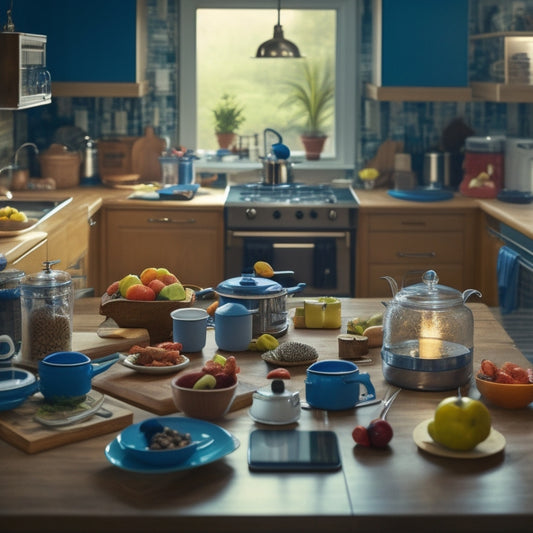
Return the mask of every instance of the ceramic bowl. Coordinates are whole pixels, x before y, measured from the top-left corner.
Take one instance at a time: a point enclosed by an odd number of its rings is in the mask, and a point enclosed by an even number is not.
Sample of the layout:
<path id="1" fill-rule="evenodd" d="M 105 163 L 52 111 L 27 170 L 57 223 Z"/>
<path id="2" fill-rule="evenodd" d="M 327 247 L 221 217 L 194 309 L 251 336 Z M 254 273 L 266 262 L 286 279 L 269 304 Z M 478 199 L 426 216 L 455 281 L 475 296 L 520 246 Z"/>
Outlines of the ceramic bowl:
<path id="1" fill-rule="evenodd" d="M 229 409 L 235 395 L 238 382 L 230 387 L 217 389 L 198 390 L 190 388 L 180 387 L 175 383 L 180 377 L 175 377 L 171 382 L 171 388 L 174 403 L 177 409 L 189 417 L 206 420 L 214 420 L 223 417 Z"/>
<path id="2" fill-rule="evenodd" d="M 527 407 L 533 400 L 533 384 L 513 384 L 497 383 L 482 379 L 476 376 L 476 383 L 478 390 L 484 398 L 494 405 L 500 407 L 508 409 L 518 409 Z"/>
<path id="3" fill-rule="evenodd" d="M 39 384 L 35 376 L 30 372 L 25 370 L 12 368 L 4 368 L 0 370 L 0 411 L 10 410 L 15 408 L 22 404 L 28 397 L 38 391 Z"/>
<path id="4" fill-rule="evenodd" d="M 118 436 L 118 442 L 127 454 L 144 463 L 156 466 L 166 466 L 179 464 L 184 462 L 190 458 L 196 451 L 200 443 L 196 441 L 192 441 L 190 445 L 179 448 L 160 450 L 151 450 L 148 445 L 148 441 L 146 435 L 140 429 L 140 424 L 134 424 L 124 429 Z M 176 430 L 179 431 L 179 427 L 175 427 Z"/>
<path id="5" fill-rule="evenodd" d="M 195 291 L 186 287 L 186 299 L 182 301 L 138 301 L 128 300 L 124 298 L 111 298 L 106 294 L 102 297 L 99 312 L 100 314 L 113 319 L 120 328 L 139 328 L 148 329 L 151 344 L 155 343 L 167 341 L 172 339 L 172 319 L 169 315 L 173 310 L 186 307 L 191 307 L 195 299 Z"/>

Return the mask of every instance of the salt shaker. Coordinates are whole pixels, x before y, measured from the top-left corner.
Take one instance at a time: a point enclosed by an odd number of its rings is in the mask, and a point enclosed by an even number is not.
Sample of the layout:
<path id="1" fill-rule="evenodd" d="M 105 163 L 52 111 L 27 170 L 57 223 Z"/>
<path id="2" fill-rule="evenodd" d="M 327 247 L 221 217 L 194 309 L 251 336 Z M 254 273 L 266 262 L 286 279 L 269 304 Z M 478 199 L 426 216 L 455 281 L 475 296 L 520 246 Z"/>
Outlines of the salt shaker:
<path id="1" fill-rule="evenodd" d="M 73 293 L 72 281 L 70 273 L 50 268 L 60 261 L 45 261 L 41 272 L 25 276 L 21 282 L 22 341 L 21 356 L 21 362 L 31 367 L 38 367 L 38 362 L 51 353 L 62 351 L 70 351 L 72 347 Z"/>

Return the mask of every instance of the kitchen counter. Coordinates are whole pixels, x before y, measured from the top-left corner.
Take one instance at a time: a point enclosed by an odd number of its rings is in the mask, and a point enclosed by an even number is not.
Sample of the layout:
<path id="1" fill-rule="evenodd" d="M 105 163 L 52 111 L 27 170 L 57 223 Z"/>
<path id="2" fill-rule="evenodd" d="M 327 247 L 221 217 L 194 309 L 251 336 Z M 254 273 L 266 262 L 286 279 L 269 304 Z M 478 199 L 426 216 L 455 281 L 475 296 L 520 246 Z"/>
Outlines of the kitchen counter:
<path id="1" fill-rule="evenodd" d="M 249 473 L 246 457 L 249 433 L 256 428 L 279 429 L 258 425 L 249 418 L 246 408 L 231 413 L 217 423 L 237 436 L 241 447 L 222 460 L 188 472 L 164 474 L 135 474 L 110 466 L 104 455 L 104 448 L 117 434 L 113 433 L 31 455 L 1 441 L 2 481 L 0 488 L 0 520 L 4 531 L 31 532 L 171 532 L 208 531 L 231 532 L 358 531 L 373 532 L 384 531 L 485 532 L 530 532 L 533 518 L 533 462 L 528 435 L 533 407 L 511 411 L 490 407 L 494 427 L 507 438 L 504 452 L 482 459 L 457 459 L 433 456 L 418 449 L 411 435 L 417 424 L 431 417 L 438 402 L 454 392 L 420 392 L 403 390 L 389 412 L 388 419 L 394 429 L 394 438 L 386 450 L 355 447 L 350 433 L 357 424 L 367 425 L 381 411 L 378 405 L 338 412 L 303 411 L 299 423 L 288 426 L 297 430 L 328 429 L 337 433 L 343 462 L 342 470 L 332 473 Z M 483 304 L 470 304 L 475 320 L 475 370 L 483 357 L 500 364 L 507 360 L 528 364 L 488 309 Z M 295 340 L 316 346 L 322 359 L 337 358 L 337 330 L 291 329 L 283 340 Z M 342 332 L 348 319 L 383 310 L 379 299 L 349 299 L 342 302 Z M 270 368 L 255 352 L 236 353 L 243 381 L 252 373 L 265 375 Z M 100 324 L 97 298 L 76 302 L 76 325 Z M 380 398 L 388 387 L 382 376 L 379 349 L 371 349 L 372 364 L 360 368 L 369 373 Z M 291 367 L 290 389 L 304 391 L 305 367 Z M 217 349 L 211 329 L 201 359 L 210 359 Z M 149 412 L 112 400 L 134 412 L 134 422 L 150 416 Z M 162 387 L 168 387 L 169 377 L 160 377 Z M 470 389 L 471 397 L 479 397 L 475 387 Z"/>

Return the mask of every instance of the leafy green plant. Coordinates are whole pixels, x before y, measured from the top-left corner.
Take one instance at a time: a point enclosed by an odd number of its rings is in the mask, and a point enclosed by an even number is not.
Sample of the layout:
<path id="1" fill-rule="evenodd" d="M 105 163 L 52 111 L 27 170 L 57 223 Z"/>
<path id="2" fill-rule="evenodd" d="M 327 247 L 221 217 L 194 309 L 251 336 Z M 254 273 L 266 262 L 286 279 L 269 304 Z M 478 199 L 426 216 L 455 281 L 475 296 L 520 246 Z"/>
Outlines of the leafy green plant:
<path id="1" fill-rule="evenodd" d="M 224 93 L 216 107 L 213 110 L 216 133 L 232 133 L 236 132 L 241 124 L 245 121 L 244 113 L 244 109 L 236 100 L 235 96 L 225 93 Z"/>
<path id="2" fill-rule="evenodd" d="M 304 135 L 312 137 L 317 136 L 325 136 L 325 129 L 334 111 L 333 107 L 335 87 L 335 83 L 331 66 L 329 61 L 322 65 L 316 62 L 312 63 L 306 61 L 301 64 L 300 74 L 297 79 L 286 81 L 285 85 L 289 87 L 290 91 L 288 96 L 282 105 L 294 109 L 294 119 L 303 123 L 301 127 Z"/>

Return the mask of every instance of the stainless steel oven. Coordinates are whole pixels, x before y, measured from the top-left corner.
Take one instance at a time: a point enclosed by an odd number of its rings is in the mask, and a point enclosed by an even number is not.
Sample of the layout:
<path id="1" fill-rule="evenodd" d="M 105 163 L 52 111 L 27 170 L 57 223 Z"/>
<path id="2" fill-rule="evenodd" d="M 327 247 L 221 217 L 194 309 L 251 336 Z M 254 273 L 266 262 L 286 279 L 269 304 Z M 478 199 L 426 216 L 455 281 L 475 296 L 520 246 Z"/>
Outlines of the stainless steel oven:
<path id="1" fill-rule="evenodd" d="M 303 281 L 307 286 L 301 295 L 342 296 L 354 296 L 355 262 L 355 240 L 357 217 L 357 203 L 350 188 L 337 189 L 330 186 L 312 186 L 297 184 L 276 185 L 248 184 L 230 188 L 225 206 L 226 242 L 225 277 L 230 278 L 252 270 L 254 262 L 261 260 L 269 262 L 276 271 L 293 271 L 294 275 L 287 278 L 284 284 L 290 286 Z"/>

